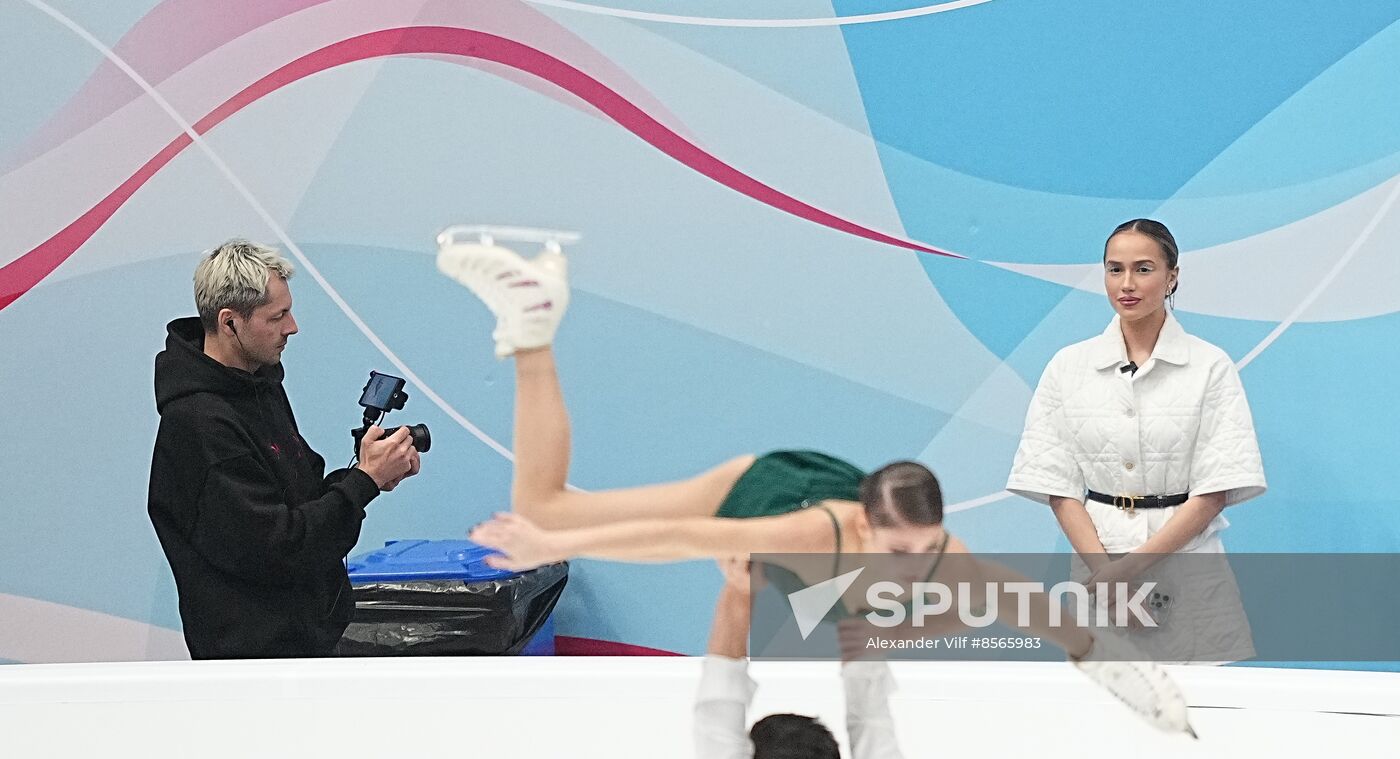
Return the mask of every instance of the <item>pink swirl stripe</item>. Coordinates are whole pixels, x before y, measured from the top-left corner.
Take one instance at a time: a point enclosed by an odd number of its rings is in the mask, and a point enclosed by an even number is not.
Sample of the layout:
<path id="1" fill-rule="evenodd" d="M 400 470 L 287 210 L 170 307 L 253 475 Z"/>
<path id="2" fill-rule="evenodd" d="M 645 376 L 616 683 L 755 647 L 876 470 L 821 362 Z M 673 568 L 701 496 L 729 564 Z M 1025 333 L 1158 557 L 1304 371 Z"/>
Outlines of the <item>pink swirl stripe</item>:
<path id="1" fill-rule="evenodd" d="M 963 256 L 886 234 L 836 216 L 779 191 L 743 173 L 696 146 L 594 78 L 544 52 L 506 38 L 469 29 L 435 26 L 415 26 L 383 30 L 356 36 L 306 54 L 252 83 L 192 126 L 201 136 L 246 106 L 298 80 L 347 63 L 389 56 L 432 54 L 460 56 L 499 63 L 545 80 L 575 95 L 652 146 L 699 173 L 742 194 L 790 214 L 862 238 L 920 252 L 958 258 Z M 190 135 L 180 134 L 100 202 L 55 235 L 0 270 L 0 309 L 6 308 L 60 265 L 96 232 L 141 186 L 192 143 Z"/>

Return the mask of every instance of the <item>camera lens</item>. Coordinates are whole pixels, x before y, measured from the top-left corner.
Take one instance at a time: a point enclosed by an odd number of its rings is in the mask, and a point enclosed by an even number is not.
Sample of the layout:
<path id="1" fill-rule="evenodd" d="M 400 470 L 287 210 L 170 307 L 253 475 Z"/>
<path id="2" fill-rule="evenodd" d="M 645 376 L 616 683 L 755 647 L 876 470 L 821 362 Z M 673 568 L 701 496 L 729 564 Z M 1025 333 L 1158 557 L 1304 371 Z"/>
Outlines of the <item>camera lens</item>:
<path id="1" fill-rule="evenodd" d="M 414 447 L 421 453 L 427 453 L 431 446 L 431 437 L 428 428 L 425 424 L 417 424 L 415 425 L 408 425 L 409 432 L 412 439 Z"/>

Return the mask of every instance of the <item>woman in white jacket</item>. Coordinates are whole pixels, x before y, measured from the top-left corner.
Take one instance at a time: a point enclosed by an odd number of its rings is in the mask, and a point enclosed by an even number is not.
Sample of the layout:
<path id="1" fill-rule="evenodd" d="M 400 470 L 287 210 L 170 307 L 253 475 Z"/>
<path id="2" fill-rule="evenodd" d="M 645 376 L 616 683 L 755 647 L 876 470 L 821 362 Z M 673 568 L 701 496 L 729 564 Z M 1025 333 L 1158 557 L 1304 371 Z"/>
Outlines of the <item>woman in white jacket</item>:
<path id="1" fill-rule="evenodd" d="M 1252 640 L 1219 534 L 1228 524 L 1222 510 L 1263 493 L 1266 485 L 1250 411 L 1234 362 L 1219 348 L 1185 332 L 1168 307 L 1178 285 L 1178 247 L 1169 230 L 1158 221 L 1138 219 L 1119 225 L 1107 239 L 1103 261 L 1105 290 L 1116 315 L 1102 335 L 1065 347 L 1049 362 L 1034 396 L 1006 489 L 1049 506 L 1090 575 L 1089 583 L 1156 580 L 1159 627 L 1134 635 L 1137 644 L 1160 661 L 1229 661 L 1253 657 Z"/>

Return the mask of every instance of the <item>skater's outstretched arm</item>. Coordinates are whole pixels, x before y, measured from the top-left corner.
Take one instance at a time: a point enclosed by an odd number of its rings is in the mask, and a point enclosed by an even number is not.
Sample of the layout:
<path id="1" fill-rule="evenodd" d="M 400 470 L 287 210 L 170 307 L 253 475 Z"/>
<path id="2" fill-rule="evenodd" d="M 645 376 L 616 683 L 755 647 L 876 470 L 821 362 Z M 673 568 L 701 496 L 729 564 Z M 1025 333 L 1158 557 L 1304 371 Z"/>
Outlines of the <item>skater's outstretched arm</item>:
<path id="1" fill-rule="evenodd" d="M 703 517 L 625 521 L 565 530 L 543 530 L 518 514 L 503 513 L 470 532 L 470 540 L 502 552 L 486 560 L 492 567 L 520 571 L 576 557 L 637 562 L 665 562 L 704 558 L 725 558 L 760 553 L 800 553 L 830 551 L 834 548 L 831 524 L 826 514 L 811 509 L 778 516 L 743 519 Z"/>

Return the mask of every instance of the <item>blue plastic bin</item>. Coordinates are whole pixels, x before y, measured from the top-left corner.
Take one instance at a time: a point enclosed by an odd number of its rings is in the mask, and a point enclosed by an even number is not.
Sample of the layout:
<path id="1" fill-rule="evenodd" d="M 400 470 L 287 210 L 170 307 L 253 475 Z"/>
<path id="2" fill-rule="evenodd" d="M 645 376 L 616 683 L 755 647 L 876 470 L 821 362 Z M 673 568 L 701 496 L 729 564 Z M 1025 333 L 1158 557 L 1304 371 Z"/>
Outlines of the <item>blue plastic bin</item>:
<path id="1" fill-rule="evenodd" d="M 567 581 L 567 564 L 556 564 L 521 573 L 492 568 L 483 562 L 493 551 L 465 540 L 403 540 L 387 542 L 383 548 L 348 559 L 347 565 L 357 608 L 339 648 L 343 655 L 552 655 L 554 651 L 553 609 Z"/>

